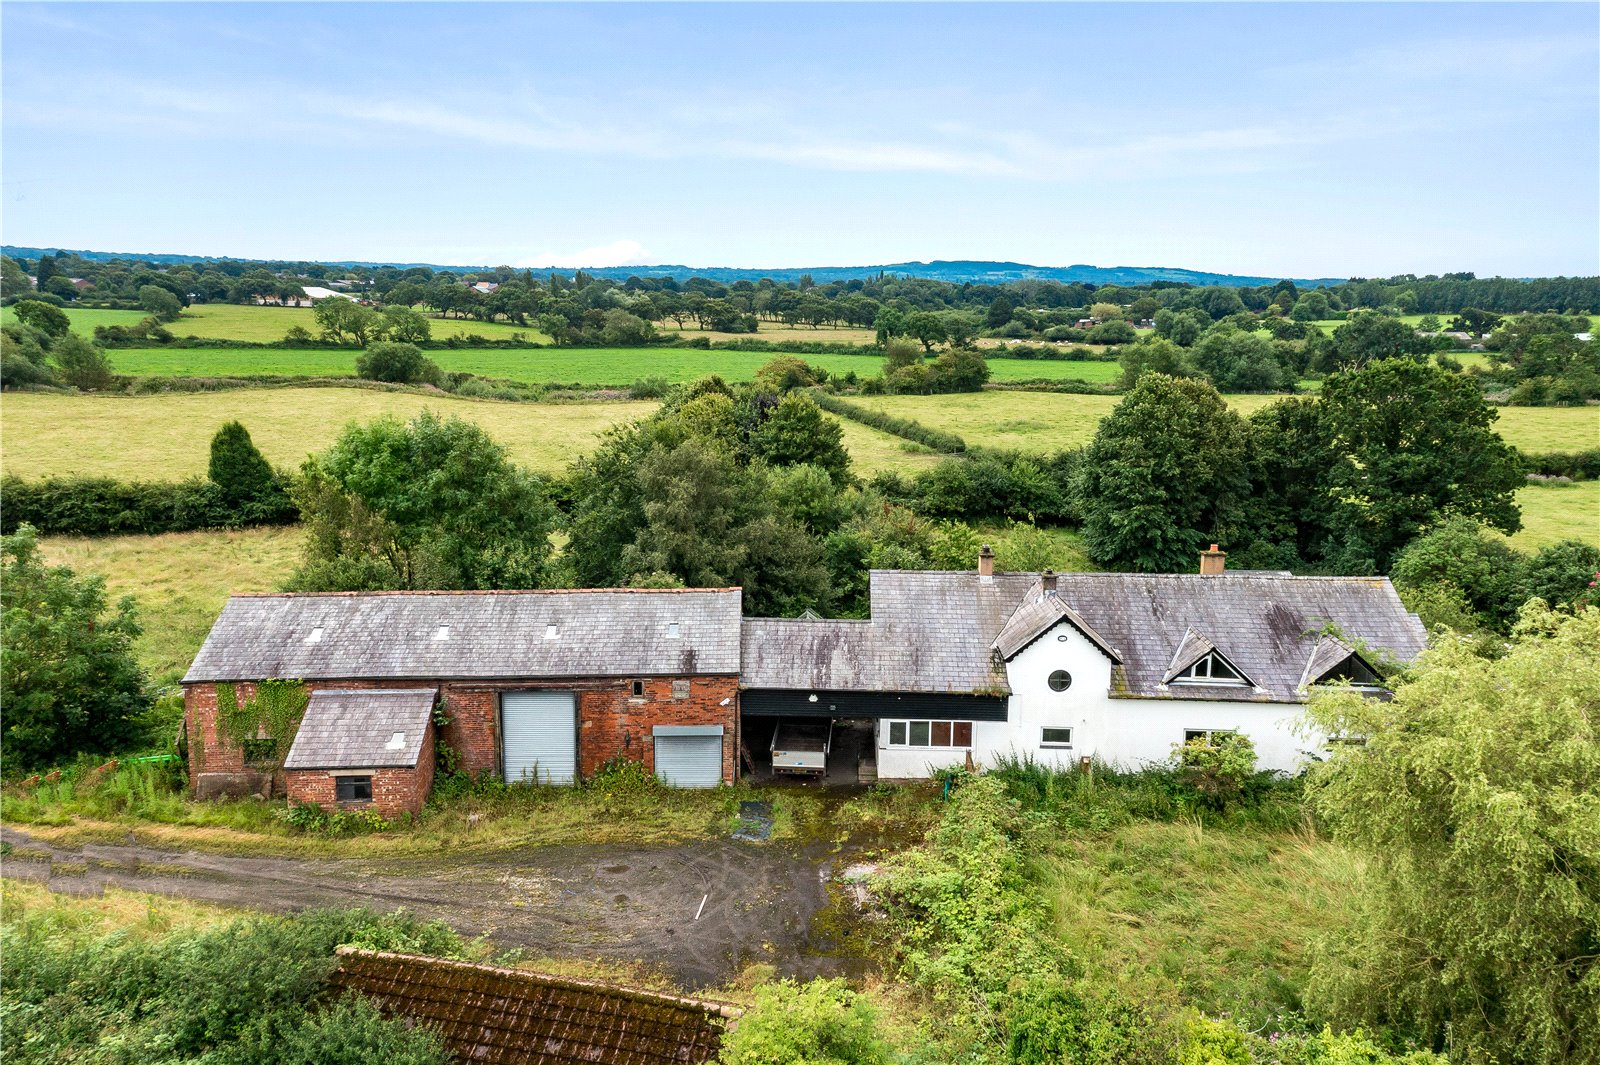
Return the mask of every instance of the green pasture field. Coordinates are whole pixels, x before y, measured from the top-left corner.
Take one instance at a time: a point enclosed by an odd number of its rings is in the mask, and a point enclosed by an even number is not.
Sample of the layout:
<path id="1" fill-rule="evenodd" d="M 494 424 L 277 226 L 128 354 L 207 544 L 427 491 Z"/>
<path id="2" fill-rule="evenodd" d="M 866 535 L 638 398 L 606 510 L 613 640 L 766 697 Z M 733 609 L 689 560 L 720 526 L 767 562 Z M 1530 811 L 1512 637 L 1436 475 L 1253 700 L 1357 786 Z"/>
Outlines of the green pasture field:
<path id="1" fill-rule="evenodd" d="M 185 308 L 179 319 L 166 326 L 175 336 L 246 341 L 256 343 L 281 341 L 288 330 L 297 325 L 314 334 L 319 331 L 312 308 L 264 306 L 213 303 L 195 305 Z M 534 328 L 517 326 L 504 322 L 485 323 L 464 319 L 430 318 L 433 340 L 443 340 L 456 335 L 476 335 L 491 340 L 508 340 L 518 333 L 533 342 L 548 342 L 548 337 Z M 88 337 L 98 325 L 134 325 L 148 316 L 142 311 L 66 307 L 66 311 L 75 331 Z M 15 314 L 11 308 L 4 308 L 0 315 L 0 322 L 10 322 Z"/>
<path id="2" fill-rule="evenodd" d="M 854 401 L 960 435 L 970 443 L 1000 448 L 1045 452 L 1081 445 L 1091 438 L 1099 420 L 1119 402 L 1120 396 L 991 391 L 943 396 L 897 396 L 857 397 Z M 1600 446 L 1600 406 L 1579 407 L 1497 407 L 1496 428 L 1507 441 L 1529 452 L 1574 451 Z M 1230 405 L 1244 416 L 1281 397 L 1270 395 L 1227 395 Z"/>
<path id="3" fill-rule="evenodd" d="M 1544 545 L 1565 539 L 1572 539 L 1600 545 L 1600 480 L 1566 484 L 1530 484 L 1517 492 L 1517 501 L 1522 511 L 1523 529 L 1508 539 L 1513 546 L 1524 551 L 1533 551 Z"/>
<path id="4" fill-rule="evenodd" d="M 175 683 L 190 664 L 229 594 L 275 591 L 296 565 L 304 533 L 297 527 L 92 538 L 48 536 L 42 540 L 42 553 L 49 563 L 70 565 L 76 572 L 103 574 L 112 600 L 131 593 L 135 598 L 143 631 L 135 644 L 136 656 L 157 685 Z"/>
<path id="5" fill-rule="evenodd" d="M 136 396 L 86 396 L 34 393 L 8 393 L 0 402 L 5 429 L 0 468 L 27 477 L 80 474 L 135 480 L 166 480 L 206 474 L 210 439 L 220 425 L 233 419 L 243 422 L 266 457 L 277 466 L 296 467 L 307 454 L 328 447 L 347 422 L 368 420 L 387 414 L 408 419 L 424 409 L 474 420 L 501 443 L 514 460 L 538 471 L 556 471 L 592 447 L 600 432 L 614 424 L 646 415 L 657 406 L 649 401 L 520 404 L 335 387 L 260 389 Z"/>
<path id="6" fill-rule="evenodd" d="M 600 434 L 613 425 L 645 416 L 658 406 L 654 401 L 592 401 L 568 403 L 512 403 L 342 387 L 253 389 L 139 396 L 94 396 L 8 392 L 0 402 L 5 429 L 0 469 L 26 477 L 85 475 L 134 480 L 165 480 L 206 475 L 211 435 L 226 421 L 241 420 L 266 457 L 277 466 L 295 468 L 308 454 L 328 447 L 347 422 L 368 420 L 387 414 L 407 419 L 424 409 L 474 420 L 505 447 L 513 460 L 541 472 L 556 472 L 593 447 Z M 843 419 L 844 441 L 863 475 L 882 469 L 913 469 L 936 462 L 939 457 L 891 435 Z"/>
<path id="7" fill-rule="evenodd" d="M 1340 320 L 1316 320 L 1306 324 L 1315 326 L 1325 333 L 1329 334 L 1344 322 Z M 1401 315 L 1398 320 L 1417 329 L 1425 315 L 1421 314 Z M 1443 327 L 1448 328 L 1449 323 L 1456 315 L 1445 313 L 1441 313 L 1436 315 Z"/>
<path id="8" fill-rule="evenodd" d="M 134 325 L 148 316 L 145 312 L 88 308 L 62 308 L 68 316 L 73 331 L 90 338 L 96 326 Z M 10 324 L 16 320 L 14 306 L 0 307 L 0 324 Z"/>
<path id="9" fill-rule="evenodd" d="M 762 321 L 758 323 L 756 338 L 769 341 L 795 341 L 820 344 L 873 344 L 876 340 L 876 333 L 872 328 L 825 325 L 815 328 Z M 689 338 L 704 336 L 715 342 L 745 340 L 751 339 L 752 334 L 724 332 L 705 330 L 693 325 L 680 329 L 670 320 L 664 325 L 656 323 L 657 332 Z"/>
<path id="10" fill-rule="evenodd" d="M 624 386 L 644 378 L 659 377 L 678 384 L 716 372 L 731 381 L 749 381 L 776 353 L 676 348 L 547 348 L 539 349 L 446 349 L 427 352 L 444 370 L 536 384 L 555 383 L 594 387 Z M 354 349 L 204 348 L 127 348 L 108 351 L 115 372 L 139 376 L 353 376 L 358 350 Z M 1121 374 L 1116 362 L 1000 359 L 990 359 L 992 381 L 1079 379 L 1093 383 L 1110 383 Z M 859 377 L 877 376 L 884 366 L 880 357 L 863 355 L 804 354 L 805 361 L 840 376 L 854 371 Z"/>

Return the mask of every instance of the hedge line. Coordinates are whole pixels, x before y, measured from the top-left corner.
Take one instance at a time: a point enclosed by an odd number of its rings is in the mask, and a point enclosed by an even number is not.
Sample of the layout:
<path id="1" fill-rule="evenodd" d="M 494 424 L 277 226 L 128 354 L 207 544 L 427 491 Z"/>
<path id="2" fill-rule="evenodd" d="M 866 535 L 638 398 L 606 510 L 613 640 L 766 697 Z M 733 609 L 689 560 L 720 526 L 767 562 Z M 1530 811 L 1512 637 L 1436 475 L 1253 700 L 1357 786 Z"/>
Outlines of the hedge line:
<path id="1" fill-rule="evenodd" d="M 968 451 L 967 443 L 957 434 L 931 428 L 913 420 L 893 416 L 883 412 L 855 404 L 819 390 L 813 390 L 811 394 L 818 405 L 829 412 L 944 453 L 960 453 Z"/>
<path id="2" fill-rule="evenodd" d="M 25 522 L 45 534 L 91 535 L 152 534 L 298 522 L 300 514 L 285 494 L 235 507 L 226 503 L 221 486 L 199 477 L 175 482 L 123 482 L 108 478 L 69 477 L 28 480 L 11 474 L 0 480 L 0 530 L 10 534 Z"/>
<path id="3" fill-rule="evenodd" d="M 1113 385 L 1099 385 L 1075 378 L 1056 379 L 1052 378 L 1041 378 L 998 382 L 990 382 L 985 385 L 985 390 L 1002 391 L 1018 391 L 1092 395 L 1120 395 L 1123 390 Z"/>
<path id="4" fill-rule="evenodd" d="M 1529 473 L 1547 477 L 1565 477 L 1575 480 L 1590 480 L 1600 478 L 1600 447 L 1574 452 L 1522 453 Z"/>

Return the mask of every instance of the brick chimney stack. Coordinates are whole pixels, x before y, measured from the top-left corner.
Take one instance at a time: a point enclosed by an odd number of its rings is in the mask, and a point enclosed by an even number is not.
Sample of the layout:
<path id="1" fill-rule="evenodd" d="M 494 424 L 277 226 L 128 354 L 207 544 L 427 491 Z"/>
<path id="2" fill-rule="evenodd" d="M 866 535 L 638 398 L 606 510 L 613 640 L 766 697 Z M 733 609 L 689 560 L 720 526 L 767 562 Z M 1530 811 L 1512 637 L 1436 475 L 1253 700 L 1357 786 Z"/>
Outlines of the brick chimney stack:
<path id="1" fill-rule="evenodd" d="M 1212 544 L 1209 549 L 1200 553 L 1200 566 L 1199 571 L 1201 575 L 1222 575 L 1225 571 L 1225 564 L 1226 552 L 1219 550 L 1218 544 Z"/>
<path id="2" fill-rule="evenodd" d="M 1057 575 L 1054 570 L 1046 569 L 1041 575 L 1040 579 L 1041 589 L 1044 595 L 1055 595 L 1057 592 Z"/>
<path id="3" fill-rule="evenodd" d="M 978 557 L 978 574 L 981 580 L 991 580 L 994 572 L 994 553 L 990 545 L 983 544 Z"/>

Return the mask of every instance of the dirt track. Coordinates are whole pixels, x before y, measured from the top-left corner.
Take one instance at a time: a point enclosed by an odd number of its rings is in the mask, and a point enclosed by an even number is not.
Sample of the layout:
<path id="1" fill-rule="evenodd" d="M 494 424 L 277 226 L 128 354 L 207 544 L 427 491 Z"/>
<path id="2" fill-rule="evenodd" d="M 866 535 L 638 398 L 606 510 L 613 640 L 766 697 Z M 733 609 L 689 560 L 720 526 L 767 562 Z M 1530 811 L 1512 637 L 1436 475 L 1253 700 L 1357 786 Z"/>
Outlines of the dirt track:
<path id="1" fill-rule="evenodd" d="M 766 961 L 787 976 L 829 975 L 860 968 L 860 960 L 840 957 L 839 944 L 813 931 L 817 923 L 838 930 L 840 920 L 815 921 L 831 901 L 827 883 L 833 864 L 825 854 L 729 841 L 675 846 L 579 845 L 496 852 L 486 856 L 373 861 L 284 859 L 168 851 L 137 844 L 58 848 L 6 827 L 0 835 L 16 849 L 4 862 L 4 876 L 44 883 L 60 893 L 98 894 L 107 886 L 277 912 L 328 906 L 362 905 L 385 911 L 399 909 L 443 921 L 465 934 L 547 955 L 641 961 L 663 970 L 688 989 L 724 983 L 746 961 Z"/>

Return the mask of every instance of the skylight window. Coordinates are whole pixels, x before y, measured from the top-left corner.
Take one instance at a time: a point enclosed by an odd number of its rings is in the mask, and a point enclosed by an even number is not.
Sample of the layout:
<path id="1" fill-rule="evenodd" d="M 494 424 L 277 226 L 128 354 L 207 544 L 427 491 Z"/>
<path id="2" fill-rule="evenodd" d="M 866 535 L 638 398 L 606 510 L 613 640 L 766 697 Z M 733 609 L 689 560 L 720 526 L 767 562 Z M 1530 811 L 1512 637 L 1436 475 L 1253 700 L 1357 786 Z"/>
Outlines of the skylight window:
<path id="1" fill-rule="evenodd" d="M 680 638 L 680 626 L 678 622 L 670 622 L 667 627 L 667 638 Z"/>
<path id="2" fill-rule="evenodd" d="M 555 639 L 558 635 L 558 626 L 554 624 L 547 624 L 545 632 L 545 639 Z"/>
<path id="3" fill-rule="evenodd" d="M 433 637 L 434 640 L 439 641 L 447 640 L 450 635 L 450 627 L 446 625 L 441 625 L 436 630 Z"/>
<path id="4" fill-rule="evenodd" d="M 405 747 L 406 739 L 406 734 L 403 732 L 394 732 L 386 745 L 386 750 L 401 750 Z"/>
<path id="5" fill-rule="evenodd" d="M 305 642 L 308 643 L 320 643 L 324 634 L 324 627 L 318 626 L 313 628 L 307 636 Z"/>

